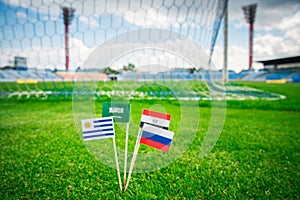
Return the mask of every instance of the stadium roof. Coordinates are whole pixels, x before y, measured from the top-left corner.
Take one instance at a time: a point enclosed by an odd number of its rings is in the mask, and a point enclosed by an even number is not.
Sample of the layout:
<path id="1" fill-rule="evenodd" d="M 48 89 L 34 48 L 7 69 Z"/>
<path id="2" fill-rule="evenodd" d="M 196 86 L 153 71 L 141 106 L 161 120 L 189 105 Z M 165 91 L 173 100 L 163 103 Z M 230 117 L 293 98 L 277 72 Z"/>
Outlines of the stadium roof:
<path id="1" fill-rule="evenodd" d="M 269 65 L 287 64 L 298 63 L 300 63 L 300 56 L 296 56 L 294 57 L 289 57 L 277 59 L 269 60 L 257 61 L 255 62 L 263 63 L 264 66 Z"/>

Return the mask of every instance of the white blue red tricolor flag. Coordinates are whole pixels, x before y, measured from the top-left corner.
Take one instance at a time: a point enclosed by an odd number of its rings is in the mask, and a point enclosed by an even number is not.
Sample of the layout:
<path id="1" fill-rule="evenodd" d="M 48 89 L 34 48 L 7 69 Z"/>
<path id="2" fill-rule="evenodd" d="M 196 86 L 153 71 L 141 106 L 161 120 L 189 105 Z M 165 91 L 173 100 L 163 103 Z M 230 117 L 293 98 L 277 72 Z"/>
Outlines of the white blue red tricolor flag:
<path id="1" fill-rule="evenodd" d="M 168 152 L 173 139 L 174 134 L 175 133 L 149 124 L 144 124 L 143 127 L 140 142 L 141 144 L 145 144 L 152 147 L 156 148 L 165 152 Z"/>
<path id="2" fill-rule="evenodd" d="M 149 124 L 166 129 L 168 130 L 170 123 L 170 121 L 171 115 L 169 114 L 162 113 L 150 110 L 144 109 L 142 115 L 140 123 L 140 127 L 143 128 L 144 123 Z"/>
<path id="3" fill-rule="evenodd" d="M 108 138 L 112 138 L 115 137 L 115 136 L 113 117 L 106 117 L 102 118 L 86 119 L 82 120 L 82 129 L 83 139 L 84 141 L 100 139 Z"/>

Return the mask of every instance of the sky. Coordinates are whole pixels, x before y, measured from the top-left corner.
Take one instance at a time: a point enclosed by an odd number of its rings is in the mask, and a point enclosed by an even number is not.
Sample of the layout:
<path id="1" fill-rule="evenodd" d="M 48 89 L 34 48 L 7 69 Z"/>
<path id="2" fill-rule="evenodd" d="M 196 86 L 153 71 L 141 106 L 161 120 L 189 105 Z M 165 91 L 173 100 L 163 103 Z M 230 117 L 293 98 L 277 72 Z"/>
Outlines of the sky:
<path id="1" fill-rule="evenodd" d="M 300 0 L 249 0 L 245 1 L 233 0 L 229 0 L 229 27 L 228 40 L 229 44 L 228 51 L 228 68 L 238 71 L 242 69 L 246 69 L 248 65 L 249 26 L 244 18 L 243 12 L 241 6 L 257 3 L 256 17 L 254 25 L 253 60 L 254 61 L 273 59 L 300 55 Z M 261 64 L 254 62 L 253 67 L 257 69 L 261 67 Z"/>
<path id="2" fill-rule="evenodd" d="M 27 57 L 29 67 L 34 66 L 40 68 L 55 68 L 64 69 L 64 28 L 60 6 L 73 6 L 76 10 L 75 15 L 70 27 L 70 66 L 72 70 L 82 65 L 96 48 L 108 39 L 122 32 L 145 27 L 155 27 L 177 31 L 194 40 L 208 55 L 211 42 L 212 28 L 207 26 L 213 24 L 213 20 L 216 15 L 217 0 L 213 1 L 209 0 L 195 1 L 201 3 L 193 5 L 191 0 L 176 0 L 134 1 L 122 0 L 117 4 L 112 1 L 106 4 L 104 0 L 93 1 L 89 0 L 84 1 L 42 0 L 33 1 L 27 0 L 0 0 L 0 67 L 12 62 L 14 56 L 22 56 Z M 246 0 L 242 1 L 236 0 L 229 0 L 228 9 L 228 69 L 238 72 L 248 67 L 249 26 L 246 22 L 241 6 L 257 3 L 256 19 L 254 25 L 253 67 L 258 70 L 262 65 L 254 61 L 280 58 L 300 55 L 300 0 Z M 214 51 L 213 61 L 218 69 L 223 65 L 223 31 L 221 26 L 220 33 Z M 143 5 L 140 10 L 141 1 Z"/>

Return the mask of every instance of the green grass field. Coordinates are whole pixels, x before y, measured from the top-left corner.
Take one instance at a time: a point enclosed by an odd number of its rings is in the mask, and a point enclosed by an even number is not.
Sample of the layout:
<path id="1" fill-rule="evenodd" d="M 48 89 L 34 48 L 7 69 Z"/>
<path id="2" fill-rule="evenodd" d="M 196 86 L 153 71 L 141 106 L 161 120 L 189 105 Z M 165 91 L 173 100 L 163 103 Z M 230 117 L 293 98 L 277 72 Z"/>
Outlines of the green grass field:
<path id="1" fill-rule="evenodd" d="M 4 98 L 0 99 L 1 165 L 0 199 L 300 199 L 300 84 L 286 84 L 282 85 L 259 83 L 235 83 L 285 95 L 287 99 L 272 101 L 257 100 L 237 101 L 227 101 L 226 119 L 221 136 L 214 149 L 204 158 L 199 158 L 199 150 L 203 139 L 203 135 L 208 129 L 209 118 L 204 117 L 200 122 L 200 127 L 196 137 L 190 147 L 181 158 L 159 171 L 133 174 L 128 191 L 124 193 L 119 191 L 116 171 L 104 165 L 89 154 L 79 137 L 74 124 L 72 108 L 72 100 L 61 98 L 51 98 L 44 100 L 34 98 L 28 99 Z M 211 103 L 199 101 L 199 109 L 203 116 L 209 116 Z M 148 101 L 133 101 L 132 104 L 148 104 Z M 133 113 L 133 118 L 140 118 L 140 113 Z M 177 109 L 171 103 L 167 109 Z M 97 101 L 96 105 L 101 105 L 102 101 Z"/>

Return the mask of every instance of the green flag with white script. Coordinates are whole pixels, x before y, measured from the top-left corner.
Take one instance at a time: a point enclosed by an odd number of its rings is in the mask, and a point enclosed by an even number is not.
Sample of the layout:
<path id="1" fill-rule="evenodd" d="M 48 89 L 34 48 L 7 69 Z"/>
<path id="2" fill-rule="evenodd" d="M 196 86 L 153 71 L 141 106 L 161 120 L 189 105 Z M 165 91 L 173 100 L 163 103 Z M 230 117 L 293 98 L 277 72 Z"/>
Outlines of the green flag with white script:
<path id="1" fill-rule="evenodd" d="M 118 122 L 129 123 L 130 117 L 130 104 L 121 104 L 108 102 L 104 102 L 103 104 L 102 111 L 102 117 L 106 117 L 113 116 L 115 122 Z"/>

